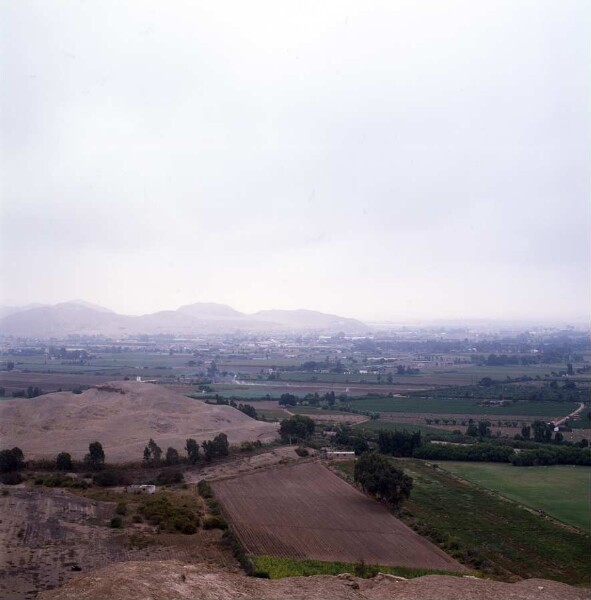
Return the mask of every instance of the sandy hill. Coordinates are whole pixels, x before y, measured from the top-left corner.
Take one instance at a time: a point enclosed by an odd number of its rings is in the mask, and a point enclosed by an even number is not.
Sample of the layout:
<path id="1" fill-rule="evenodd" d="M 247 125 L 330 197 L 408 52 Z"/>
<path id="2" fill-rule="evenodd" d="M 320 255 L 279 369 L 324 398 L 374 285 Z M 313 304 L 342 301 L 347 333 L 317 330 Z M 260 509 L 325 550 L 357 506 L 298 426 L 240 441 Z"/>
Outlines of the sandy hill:
<path id="1" fill-rule="evenodd" d="M 52 457 L 62 451 L 70 452 L 74 458 L 81 458 L 88 450 L 88 443 L 97 440 L 101 442 L 105 450 L 107 461 L 140 460 L 147 441 L 152 438 L 165 450 L 170 445 L 182 452 L 187 438 L 191 437 L 200 442 L 212 438 L 220 432 L 226 433 L 230 442 L 235 444 L 243 441 L 268 440 L 276 438 L 276 425 L 257 421 L 229 406 L 210 405 L 198 400 L 194 400 L 155 384 L 132 382 L 113 382 L 100 385 L 79 394 L 68 392 L 51 393 L 31 399 L 17 399 L 0 402 L 0 445 L 5 448 L 19 445 L 27 458 Z"/>
<path id="2" fill-rule="evenodd" d="M 488 600 L 508 599 L 515 600 L 583 600 L 588 598 L 588 591 L 553 581 L 534 579 L 512 583 L 437 575 L 426 576 L 408 580 L 381 575 L 369 580 L 359 579 L 350 575 L 298 577 L 271 580 L 251 578 L 239 573 L 211 572 L 204 565 L 184 564 L 179 561 L 154 561 L 150 562 L 122 562 L 88 574 L 82 574 L 58 589 L 43 592 L 37 597 L 41 600 L 139 600 L 154 598 L 161 600 L 243 600 L 247 598 L 262 600 Z"/>

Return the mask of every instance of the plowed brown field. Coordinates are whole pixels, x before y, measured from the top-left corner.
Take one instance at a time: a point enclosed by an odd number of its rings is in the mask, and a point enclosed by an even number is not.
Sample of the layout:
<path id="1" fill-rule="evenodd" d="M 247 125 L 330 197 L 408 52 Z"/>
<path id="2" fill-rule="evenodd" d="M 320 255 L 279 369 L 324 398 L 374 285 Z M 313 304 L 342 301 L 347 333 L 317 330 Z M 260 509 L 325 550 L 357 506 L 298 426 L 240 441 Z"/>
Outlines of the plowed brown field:
<path id="1" fill-rule="evenodd" d="M 466 571 L 463 566 L 395 518 L 386 507 L 357 490 L 316 461 L 303 464 L 244 475 L 212 483 L 214 491 L 247 551 L 252 554 L 334 561 L 356 562 L 363 559 L 365 563 L 458 571 Z"/>

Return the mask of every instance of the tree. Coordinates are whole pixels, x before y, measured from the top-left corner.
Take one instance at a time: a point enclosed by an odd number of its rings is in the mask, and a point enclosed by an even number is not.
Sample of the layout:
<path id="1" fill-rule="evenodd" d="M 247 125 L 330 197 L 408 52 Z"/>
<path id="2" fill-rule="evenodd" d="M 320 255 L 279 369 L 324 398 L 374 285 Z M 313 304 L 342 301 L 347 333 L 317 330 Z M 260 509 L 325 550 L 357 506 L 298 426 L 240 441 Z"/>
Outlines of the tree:
<path id="1" fill-rule="evenodd" d="M 85 455 L 84 462 L 94 469 L 99 469 L 103 467 L 105 462 L 105 455 L 101 442 L 96 441 L 89 444 L 89 453 Z"/>
<path id="2" fill-rule="evenodd" d="M 216 456 L 227 456 L 229 453 L 229 444 L 228 439 L 226 434 L 221 433 L 214 437 L 213 441 L 215 449 Z"/>
<path id="3" fill-rule="evenodd" d="M 527 426 L 523 426 L 521 430 L 521 434 L 524 440 L 529 440 L 531 436 L 531 427 Z"/>
<path id="4" fill-rule="evenodd" d="M 534 436 L 534 441 L 541 443 L 548 443 L 551 441 L 553 430 L 553 426 L 550 424 L 542 421 L 536 420 L 532 425 L 532 429 Z"/>
<path id="5" fill-rule="evenodd" d="M 479 421 L 478 426 L 478 434 L 480 438 L 489 437 L 491 436 L 491 423 L 488 421 Z"/>
<path id="6" fill-rule="evenodd" d="M 466 433 L 467 436 L 476 437 L 478 436 L 478 429 L 471 419 L 467 428 Z"/>
<path id="7" fill-rule="evenodd" d="M 288 406 L 296 406 L 297 404 L 297 397 L 294 395 L 287 393 L 283 394 L 282 394 L 279 400 L 279 405 Z"/>
<path id="8" fill-rule="evenodd" d="M 174 465 L 179 463 L 180 459 L 178 451 L 172 447 L 168 447 L 167 452 L 166 450 L 165 463 L 168 465 Z"/>
<path id="9" fill-rule="evenodd" d="M 194 465 L 198 461 L 199 457 L 199 444 L 194 439 L 190 438 L 186 440 L 186 445 L 185 447 L 187 454 L 189 462 Z"/>
<path id="10" fill-rule="evenodd" d="M 398 507 L 404 500 L 409 498 L 412 487 L 412 478 L 395 468 L 387 458 L 372 452 L 366 452 L 360 456 L 355 465 L 354 474 L 355 481 L 360 484 L 363 490 L 379 499 L 383 500 L 394 508 Z"/>
<path id="11" fill-rule="evenodd" d="M 57 455 L 56 460 L 56 469 L 63 471 L 71 471 L 73 467 L 72 462 L 71 455 L 66 452 L 62 452 Z"/>
<path id="12" fill-rule="evenodd" d="M 0 473 L 8 473 L 18 471 L 24 468 L 24 455 L 21 449 L 17 447 L 0 451 Z"/>
<path id="13" fill-rule="evenodd" d="M 7 371 L 12 371 L 14 369 L 15 365 L 16 364 L 12 361 L 9 361 L 6 363 L 7 367 Z"/>
<path id="14" fill-rule="evenodd" d="M 281 421 L 279 432 L 283 440 L 287 440 L 291 443 L 292 439 L 301 440 L 307 439 L 314 433 L 315 424 L 312 418 L 301 415 L 296 415 Z"/>
<path id="15" fill-rule="evenodd" d="M 150 466 L 154 466 L 160 464 L 162 455 L 162 449 L 157 445 L 155 441 L 151 438 L 148 443 L 144 450 L 144 462 Z"/>
<path id="16" fill-rule="evenodd" d="M 220 433 L 212 440 L 202 442 L 202 446 L 205 460 L 209 462 L 214 458 L 220 456 L 227 456 L 229 453 L 229 443 L 226 434 Z"/>

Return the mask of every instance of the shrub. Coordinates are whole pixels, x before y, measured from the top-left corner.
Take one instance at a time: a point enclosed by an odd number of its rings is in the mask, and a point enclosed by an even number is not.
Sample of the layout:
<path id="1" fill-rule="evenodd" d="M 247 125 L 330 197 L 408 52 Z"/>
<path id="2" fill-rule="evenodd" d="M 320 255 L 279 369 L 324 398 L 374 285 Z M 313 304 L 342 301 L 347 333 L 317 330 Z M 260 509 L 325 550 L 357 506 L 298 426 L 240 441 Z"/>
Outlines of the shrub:
<path id="1" fill-rule="evenodd" d="M 125 474 L 115 470 L 107 470 L 97 473 L 93 476 L 92 480 L 94 484 L 103 487 L 109 487 L 126 485 L 130 485 L 130 480 Z"/>
<path id="2" fill-rule="evenodd" d="M 134 523 L 142 523 L 143 520 L 141 516 L 142 515 L 136 514 L 134 516 L 133 514 L 132 521 Z"/>
<path id="3" fill-rule="evenodd" d="M 166 471 L 163 471 L 158 474 L 156 478 L 156 483 L 159 485 L 171 485 L 181 483 L 184 481 L 184 476 L 182 472 L 178 470 L 170 470 Z"/>
<path id="4" fill-rule="evenodd" d="M 220 516 L 211 516 L 204 519 L 203 524 L 203 528 L 207 530 L 218 528 L 216 529 L 227 530 L 228 526 L 225 520 Z"/>
<path id="5" fill-rule="evenodd" d="M 17 485 L 22 483 L 23 479 L 22 475 L 18 472 L 10 472 L 6 473 L 2 473 L 0 476 L 0 483 L 7 485 Z"/>
<path id="6" fill-rule="evenodd" d="M 71 471 L 73 467 L 71 456 L 68 452 L 62 452 L 57 455 L 56 460 L 56 469 L 63 471 Z"/>
<path id="7" fill-rule="evenodd" d="M 118 502 L 116 509 L 116 513 L 119 515 L 126 515 L 127 513 L 127 507 L 126 503 L 122 502 L 120 502 L 119 504 Z"/>
<path id="8" fill-rule="evenodd" d="M 185 534 L 192 534 L 196 532 L 199 521 L 198 517 L 189 507 L 174 505 L 166 495 L 157 494 L 146 499 L 140 508 L 140 513 L 153 525 L 158 525 L 160 530 L 173 532 L 178 531 Z"/>
<path id="9" fill-rule="evenodd" d="M 197 487 L 198 492 L 204 499 L 213 498 L 213 492 L 209 482 L 203 479 L 198 482 Z"/>
<path id="10" fill-rule="evenodd" d="M 110 523 L 110 527 L 113 528 L 122 528 L 123 526 L 123 522 L 121 517 L 120 516 L 116 516 L 111 519 Z"/>
<path id="11" fill-rule="evenodd" d="M 305 457 L 309 456 L 309 451 L 305 448 L 301 447 L 297 447 L 295 450 L 296 454 L 301 457 Z"/>

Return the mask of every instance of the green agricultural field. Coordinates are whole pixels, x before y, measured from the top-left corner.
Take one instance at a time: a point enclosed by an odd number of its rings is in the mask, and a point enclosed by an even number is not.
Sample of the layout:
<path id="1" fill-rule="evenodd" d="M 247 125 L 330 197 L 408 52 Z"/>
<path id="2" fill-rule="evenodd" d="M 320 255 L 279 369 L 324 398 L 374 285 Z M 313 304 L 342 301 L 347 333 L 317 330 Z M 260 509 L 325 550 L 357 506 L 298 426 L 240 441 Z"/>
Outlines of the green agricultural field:
<path id="1" fill-rule="evenodd" d="M 588 585 L 591 570 L 590 535 L 567 529 L 510 501 L 492 495 L 480 487 L 468 485 L 442 469 L 436 469 L 421 461 L 410 459 L 392 459 L 395 464 L 413 478 L 411 497 L 403 506 L 400 516 L 404 522 L 439 545 L 457 559 L 488 574 L 507 579 L 517 576 L 525 578 L 536 577 L 553 579 L 572 584 Z M 335 465 L 351 477 L 355 462 L 351 461 Z"/>
<path id="2" fill-rule="evenodd" d="M 287 410 L 292 413 L 295 414 L 314 416 L 320 417 L 323 415 L 342 415 L 349 416 L 353 413 L 343 411 L 326 409 L 322 409 L 309 406 L 292 406 L 294 407 L 286 406 Z"/>
<path id="3" fill-rule="evenodd" d="M 289 414 L 284 411 L 280 409 L 260 409 L 256 408 L 256 412 L 259 419 L 263 417 L 268 421 L 279 421 L 289 417 Z"/>
<path id="4" fill-rule="evenodd" d="M 471 414 L 494 415 L 519 415 L 556 417 L 565 416 L 574 411 L 579 405 L 578 403 L 568 402 L 561 403 L 557 402 L 519 402 L 510 404 L 506 406 L 481 406 L 478 399 L 466 398 L 415 398 L 405 397 L 383 398 L 369 398 L 358 398 L 346 403 L 353 408 L 366 411 L 379 412 L 419 413 L 440 414 Z"/>
<path id="5" fill-rule="evenodd" d="M 591 467 L 564 465 L 529 467 L 515 467 L 509 464 L 491 463 L 473 463 L 445 461 L 439 464 L 442 468 L 481 486 L 495 491 L 515 501 L 532 508 L 542 510 L 557 519 L 585 530 L 591 533 Z"/>
<path id="6" fill-rule="evenodd" d="M 375 576 L 379 572 L 386 573 L 407 578 L 407 579 L 435 574 L 443 574 L 455 576 L 462 576 L 464 575 L 449 571 L 441 571 L 415 568 L 366 565 L 359 563 L 351 563 L 334 561 L 330 562 L 306 559 L 296 559 L 265 556 L 251 556 L 257 572 L 266 574 L 271 579 L 277 579 L 287 577 L 321 575 L 337 575 L 341 573 L 353 573 L 361 577 Z"/>
<path id="7" fill-rule="evenodd" d="M 390 421 L 370 420 L 352 426 L 356 429 L 360 429 L 365 431 L 376 432 L 382 430 L 392 431 L 396 430 L 414 432 L 419 431 L 423 434 L 433 433 L 434 434 L 449 435 L 449 431 L 419 424 L 401 423 L 397 423 Z"/>

